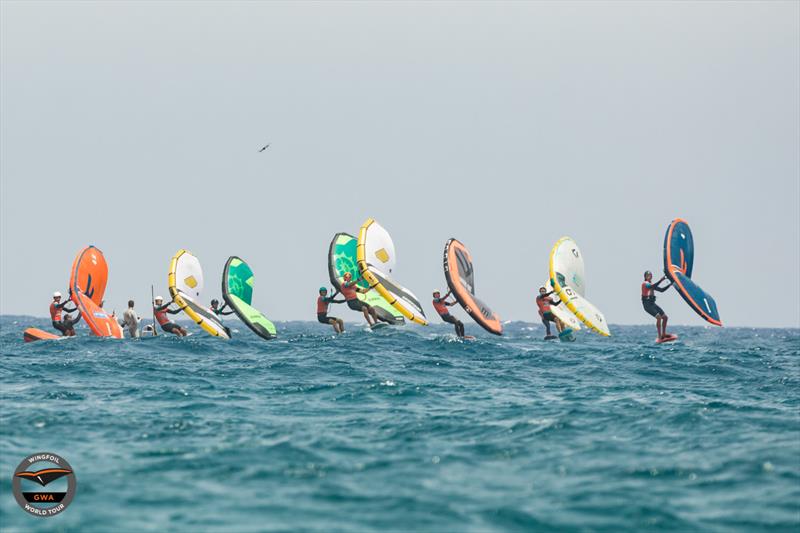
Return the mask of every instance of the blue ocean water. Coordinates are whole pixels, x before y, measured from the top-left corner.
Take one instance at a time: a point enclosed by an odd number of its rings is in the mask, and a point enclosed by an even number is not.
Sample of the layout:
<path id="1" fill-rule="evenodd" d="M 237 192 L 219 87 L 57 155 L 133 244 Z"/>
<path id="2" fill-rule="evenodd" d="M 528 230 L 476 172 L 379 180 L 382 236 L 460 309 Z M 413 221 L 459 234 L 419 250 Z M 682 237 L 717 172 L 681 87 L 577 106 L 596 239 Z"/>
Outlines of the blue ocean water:
<path id="1" fill-rule="evenodd" d="M 0 525 L 3 531 L 256 531 L 279 530 L 330 531 L 799 531 L 800 518 L 800 329 L 673 328 L 681 337 L 676 344 L 654 345 L 654 327 L 613 327 L 612 339 L 583 333 L 575 343 L 544 342 L 540 325 L 509 323 L 503 339 L 478 332 L 477 326 L 467 326 L 479 339 L 460 343 L 446 326 L 389 328 L 373 332 L 351 325 L 348 333 L 337 338 L 319 323 L 279 323 L 280 338 L 266 343 L 241 326 L 229 343 L 197 332 L 191 337 L 120 341 L 92 338 L 84 328 L 76 340 L 23 344 L 22 329 L 33 324 L 48 330 L 46 321 L 3 316 L 0 320 L 2 399 L 0 406 Z M 79 490 L 72 505 L 60 516 L 44 519 L 27 516 L 10 493 L 12 470 L 27 455 L 41 450 L 63 455 L 75 469 Z"/>

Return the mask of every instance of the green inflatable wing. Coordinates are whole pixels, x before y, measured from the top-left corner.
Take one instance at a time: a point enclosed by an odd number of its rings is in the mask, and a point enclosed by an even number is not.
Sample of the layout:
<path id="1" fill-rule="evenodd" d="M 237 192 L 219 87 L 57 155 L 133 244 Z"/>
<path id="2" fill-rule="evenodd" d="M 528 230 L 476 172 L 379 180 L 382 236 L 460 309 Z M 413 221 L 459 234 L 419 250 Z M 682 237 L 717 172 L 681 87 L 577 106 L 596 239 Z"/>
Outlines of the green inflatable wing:
<path id="1" fill-rule="evenodd" d="M 259 311 L 251 307 L 254 281 L 253 272 L 249 265 L 240 258 L 232 255 L 227 261 L 224 268 L 222 279 L 222 295 L 225 302 L 248 327 L 258 335 L 267 340 L 275 338 L 277 334 L 274 324 Z"/>

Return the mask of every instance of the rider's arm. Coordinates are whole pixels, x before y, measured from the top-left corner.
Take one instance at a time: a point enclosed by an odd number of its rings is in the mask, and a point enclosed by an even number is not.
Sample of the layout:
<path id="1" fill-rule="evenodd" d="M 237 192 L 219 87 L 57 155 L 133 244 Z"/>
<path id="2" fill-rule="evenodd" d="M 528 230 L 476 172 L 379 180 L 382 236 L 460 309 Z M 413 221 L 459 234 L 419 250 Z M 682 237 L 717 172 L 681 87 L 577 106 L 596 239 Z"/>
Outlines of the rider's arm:
<path id="1" fill-rule="evenodd" d="M 61 303 L 54 305 L 58 309 L 64 310 L 62 311 L 69 313 L 73 312 L 77 310 L 77 307 L 71 308 L 73 309 L 68 309 L 66 306 L 72 301 L 68 299 Z"/>
<path id="2" fill-rule="evenodd" d="M 551 305 L 556 306 L 560 305 L 563 302 L 560 299 L 557 301 L 552 300 L 554 299 L 550 299 Z"/>
<path id="3" fill-rule="evenodd" d="M 672 281 L 667 285 L 665 287 L 661 287 L 659 286 L 666 278 L 666 276 L 665 276 L 655 284 L 650 284 L 650 288 L 654 290 L 659 292 L 663 292 L 667 290 L 671 287 L 673 283 Z"/>

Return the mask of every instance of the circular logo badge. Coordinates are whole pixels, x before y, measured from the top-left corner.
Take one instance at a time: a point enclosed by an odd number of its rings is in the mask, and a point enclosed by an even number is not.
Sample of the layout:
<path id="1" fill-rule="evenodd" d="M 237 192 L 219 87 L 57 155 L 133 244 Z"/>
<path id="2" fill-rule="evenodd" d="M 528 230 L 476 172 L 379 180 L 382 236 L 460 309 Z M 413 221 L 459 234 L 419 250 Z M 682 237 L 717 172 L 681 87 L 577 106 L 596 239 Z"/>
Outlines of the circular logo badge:
<path id="1" fill-rule="evenodd" d="M 54 516 L 62 512 L 69 506 L 73 499 L 76 491 L 76 477 L 72 468 L 64 458 L 54 453 L 43 452 L 28 456 L 16 467 L 12 480 L 12 491 L 17 502 L 23 510 L 34 516 L 49 517 Z"/>

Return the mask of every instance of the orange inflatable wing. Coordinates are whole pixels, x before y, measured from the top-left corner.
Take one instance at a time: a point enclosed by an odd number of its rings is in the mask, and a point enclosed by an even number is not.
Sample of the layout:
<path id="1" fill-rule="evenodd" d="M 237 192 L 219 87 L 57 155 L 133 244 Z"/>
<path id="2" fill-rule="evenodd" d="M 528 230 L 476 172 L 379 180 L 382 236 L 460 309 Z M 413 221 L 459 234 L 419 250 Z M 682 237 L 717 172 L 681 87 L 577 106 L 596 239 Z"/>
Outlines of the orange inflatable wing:
<path id="1" fill-rule="evenodd" d="M 75 303 L 87 325 L 95 335 L 102 337 L 107 337 L 122 338 L 123 334 L 122 330 L 115 317 L 111 316 L 91 299 L 84 294 L 79 290 L 73 289 L 72 296 L 72 301 Z"/>
<path id="2" fill-rule="evenodd" d="M 107 263 L 101 251 L 94 246 L 91 245 L 84 248 L 79 252 L 74 261 L 71 270 L 69 286 L 74 293 L 79 291 L 92 300 L 97 306 L 101 306 L 103 301 L 108 278 L 108 268 Z"/>
<path id="3" fill-rule="evenodd" d="M 471 256 L 467 248 L 457 239 L 452 238 L 445 244 L 444 259 L 444 268 L 445 276 L 449 289 L 458 302 L 473 319 L 486 330 L 496 335 L 502 335 L 503 327 L 499 316 L 474 294 L 474 273 Z"/>

